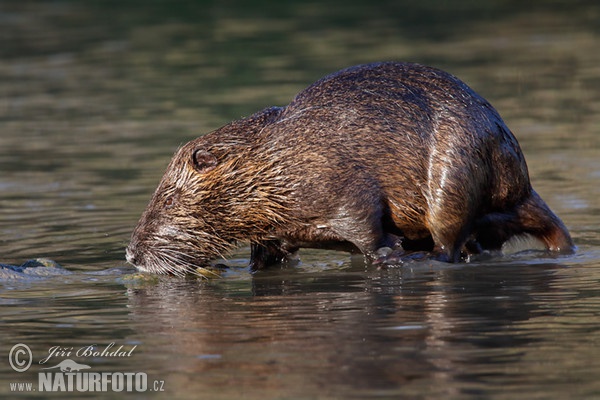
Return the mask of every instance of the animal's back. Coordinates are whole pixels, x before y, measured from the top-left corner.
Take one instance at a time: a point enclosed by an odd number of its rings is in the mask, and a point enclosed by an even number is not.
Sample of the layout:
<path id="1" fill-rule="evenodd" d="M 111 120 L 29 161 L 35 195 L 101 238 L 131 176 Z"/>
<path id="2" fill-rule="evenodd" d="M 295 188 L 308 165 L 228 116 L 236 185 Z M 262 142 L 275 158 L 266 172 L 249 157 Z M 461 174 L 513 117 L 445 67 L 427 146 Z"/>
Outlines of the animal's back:
<path id="1" fill-rule="evenodd" d="M 370 202 L 384 201 L 383 221 L 390 231 L 411 239 L 425 238 L 442 225 L 462 225 L 466 219 L 474 219 L 493 211 L 512 207 L 528 195 L 530 188 L 527 168 L 515 138 L 489 103 L 452 75 L 426 66 L 404 63 L 383 63 L 349 68 L 317 81 L 297 96 L 271 128 L 270 145 L 277 142 L 289 159 L 289 172 L 294 171 L 309 201 L 298 205 L 303 209 L 317 208 L 320 212 L 335 203 L 356 202 L 355 208 L 367 207 Z"/>

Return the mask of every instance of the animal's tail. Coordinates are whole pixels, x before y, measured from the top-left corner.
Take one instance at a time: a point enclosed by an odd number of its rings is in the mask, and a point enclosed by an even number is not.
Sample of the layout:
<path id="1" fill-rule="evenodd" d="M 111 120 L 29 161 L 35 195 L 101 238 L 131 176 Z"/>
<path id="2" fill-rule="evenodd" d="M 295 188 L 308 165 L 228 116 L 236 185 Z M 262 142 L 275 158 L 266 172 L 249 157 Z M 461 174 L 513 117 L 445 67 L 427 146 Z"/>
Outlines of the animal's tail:
<path id="1" fill-rule="evenodd" d="M 524 233 L 528 233 L 541 240 L 549 251 L 565 254 L 570 254 L 574 252 L 576 248 L 568 231 L 564 224 L 550 209 L 547 205 L 533 189 L 531 195 L 524 203 L 517 207 L 517 218 Z"/>

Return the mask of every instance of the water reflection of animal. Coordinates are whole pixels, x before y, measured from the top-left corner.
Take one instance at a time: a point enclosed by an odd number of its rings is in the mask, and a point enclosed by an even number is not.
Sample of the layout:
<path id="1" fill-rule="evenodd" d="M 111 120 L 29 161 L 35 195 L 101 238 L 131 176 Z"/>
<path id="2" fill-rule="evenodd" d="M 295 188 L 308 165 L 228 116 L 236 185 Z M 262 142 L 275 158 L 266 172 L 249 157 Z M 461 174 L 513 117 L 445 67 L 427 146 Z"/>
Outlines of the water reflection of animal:
<path id="1" fill-rule="evenodd" d="M 55 366 L 41 369 L 49 369 L 60 368 L 61 373 L 62 372 L 75 372 L 79 371 L 83 369 L 90 369 L 91 367 L 87 365 L 83 364 L 76 363 L 75 361 L 69 359 L 65 359 Z"/>
<path id="2" fill-rule="evenodd" d="M 223 254 L 238 242 L 252 242 L 251 267 L 255 270 L 286 259 L 300 247 L 337 248 L 360 251 L 372 260 L 385 262 L 412 251 L 427 251 L 437 260 L 457 262 L 467 255 L 500 248 L 511 237 L 525 233 L 538 238 L 550 252 L 570 253 L 575 247 L 564 225 L 531 187 L 526 163 L 517 141 L 494 108 L 455 76 L 433 68 L 410 63 L 379 63 L 348 68 L 321 79 L 297 95 L 286 108 L 269 108 L 187 143 L 178 150 L 134 232 L 126 254 L 129 262 L 149 272 L 181 274 Z"/>

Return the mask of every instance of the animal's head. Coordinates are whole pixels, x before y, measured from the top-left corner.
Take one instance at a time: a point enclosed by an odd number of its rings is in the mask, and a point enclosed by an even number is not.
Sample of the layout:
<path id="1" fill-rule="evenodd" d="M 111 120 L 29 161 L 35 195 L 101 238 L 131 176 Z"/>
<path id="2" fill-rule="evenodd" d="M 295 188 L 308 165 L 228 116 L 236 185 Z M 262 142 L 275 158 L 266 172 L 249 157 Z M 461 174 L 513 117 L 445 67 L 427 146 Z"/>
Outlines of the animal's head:
<path id="1" fill-rule="evenodd" d="M 224 256 L 238 241 L 253 241 L 265 236 L 275 226 L 284 220 L 285 198 L 277 184 L 273 184 L 273 178 L 280 179 L 280 169 L 271 161 L 257 160 L 251 155 L 256 151 L 248 146 L 222 142 L 216 143 L 202 137 L 183 145 L 176 153 L 132 235 L 131 241 L 127 249 L 127 260 L 141 270 L 161 274 L 184 275 L 206 265 L 212 259 Z"/>

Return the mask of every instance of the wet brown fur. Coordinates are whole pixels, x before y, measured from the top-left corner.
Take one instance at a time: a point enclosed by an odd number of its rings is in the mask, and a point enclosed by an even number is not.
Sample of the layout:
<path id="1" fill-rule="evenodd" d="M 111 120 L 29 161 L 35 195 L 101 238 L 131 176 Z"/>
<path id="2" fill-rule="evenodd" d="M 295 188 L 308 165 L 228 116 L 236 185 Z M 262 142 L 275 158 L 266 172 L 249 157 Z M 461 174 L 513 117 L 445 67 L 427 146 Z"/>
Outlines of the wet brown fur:
<path id="1" fill-rule="evenodd" d="M 438 259 L 455 262 L 465 253 L 498 248 L 513 235 L 527 233 L 539 238 L 551 252 L 572 253 L 574 246 L 566 228 L 531 187 L 526 164 L 518 143 L 493 107 L 458 79 L 440 70 L 411 63 L 379 63 L 348 68 L 321 79 L 303 91 L 287 107 L 267 109 L 191 141 L 178 150 L 133 234 L 127 253 L 129 261 L 140 268 L 153 272 L 181 273 L 222 255 L 240 242 L 252 242 L 251 266 L 254 270 L 285 259 L 300 247 L 340 248 L 360 251 L 373 260 L 378 248 L 387 247 L 430 251 Z"/>

